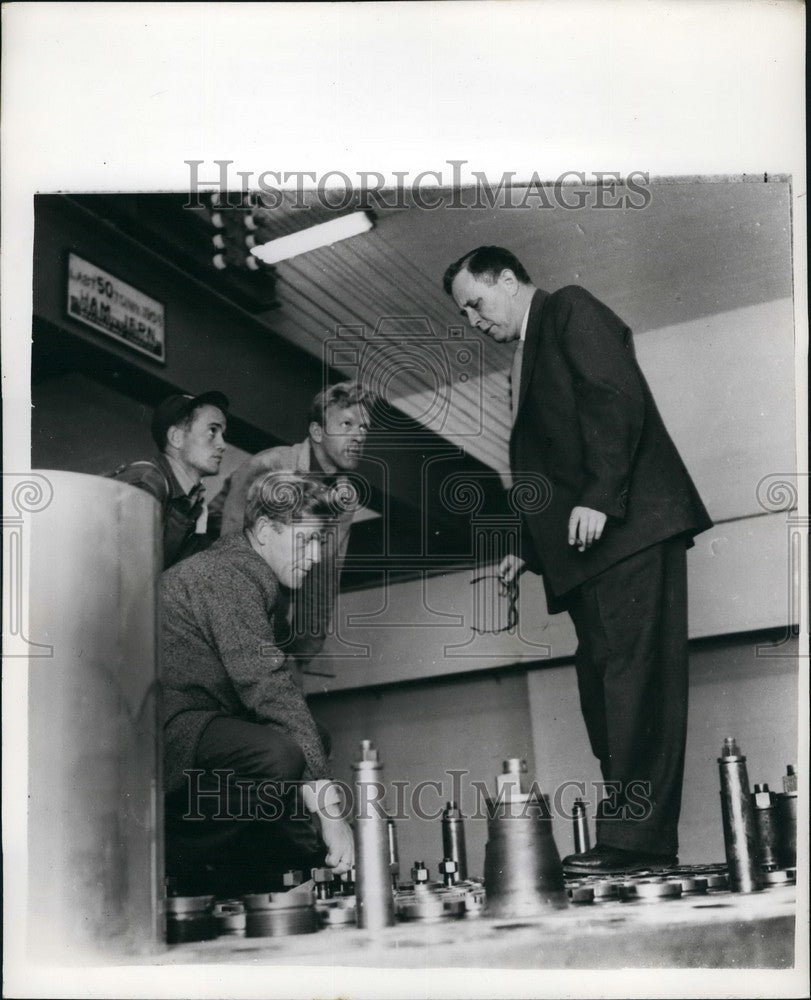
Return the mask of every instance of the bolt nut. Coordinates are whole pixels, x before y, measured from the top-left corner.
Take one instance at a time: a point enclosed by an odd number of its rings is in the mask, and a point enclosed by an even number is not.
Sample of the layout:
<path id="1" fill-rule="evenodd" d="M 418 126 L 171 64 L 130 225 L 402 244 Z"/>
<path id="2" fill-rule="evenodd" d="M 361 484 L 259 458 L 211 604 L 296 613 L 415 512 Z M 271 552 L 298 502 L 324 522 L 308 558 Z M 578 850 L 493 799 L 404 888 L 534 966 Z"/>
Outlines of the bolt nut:
<path id="1" fill-rule="evenodd" d="M 282 877 L 283 887 L 293 887 L 302 884 L 303 880 L 303 875 L 301 871 L 290 870 L 284 873 Z"/>
<path id="2" fill-rule="evenodd" d="M 311 871 L 311 876 L 316 884 L 331 883 L 334 877 L 333 870 L 330 868 L 313 868 Z"/>
<path id="3" fill-rule="evenodd" d="M 430 876 L 429 870 L 425 866 L 423 862 L 417 862 L 411 870 L 412 881 L 416 884 L 421 883 L 428 883 Z"/>

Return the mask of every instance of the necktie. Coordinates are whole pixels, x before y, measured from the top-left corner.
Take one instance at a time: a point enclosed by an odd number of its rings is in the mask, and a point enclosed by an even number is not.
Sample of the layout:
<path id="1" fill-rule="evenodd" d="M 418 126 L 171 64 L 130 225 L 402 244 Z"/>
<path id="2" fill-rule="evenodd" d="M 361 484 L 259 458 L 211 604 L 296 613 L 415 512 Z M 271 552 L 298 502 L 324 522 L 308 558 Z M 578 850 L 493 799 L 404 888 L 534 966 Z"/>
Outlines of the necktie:
<path id="1" fill-rule="evenodd" d="M 524 340 L 519 340 L 514 353 L 512 364 L 510 377 L 512 422 L 515 423 L 518 407 L 520 392 L 523 351 L 524 347 Z"/>

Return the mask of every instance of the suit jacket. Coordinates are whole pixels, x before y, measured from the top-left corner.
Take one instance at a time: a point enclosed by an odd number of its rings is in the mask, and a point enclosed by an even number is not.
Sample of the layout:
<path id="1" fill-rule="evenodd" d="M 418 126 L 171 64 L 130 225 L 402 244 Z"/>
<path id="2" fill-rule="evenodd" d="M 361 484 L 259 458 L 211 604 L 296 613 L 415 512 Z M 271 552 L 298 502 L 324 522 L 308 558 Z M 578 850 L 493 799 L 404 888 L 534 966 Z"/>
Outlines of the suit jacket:
<path id="1" fill-rule="evenodd" d="M 279 643 L 294 654 L 300 667 L 305 665 L 320 652 L 333 620 L 340 574 L 348 547 L 353 511 L 347 510 L 335 519 L 335 537 L 328 537 L 322 551 L 322 560 L 307 576 L 301 589 L 292 595 L 284 589 L 277 604 L 278 614 L 275 625 Z M 249 486 L 262 474 L 274 471 L 318 473 L 318 468 L 313 468 L 313 457 L 310 443 L 309 439 L 291 446 L 279 446 L 261 451 L 249 458 L 229 477 L 220 493 L 211 502 L 208 512 L 216 517 L 221 514 L 221 534 L 225 535 L 242 531 L 245 502 Z M 286 628 L 293 637 L 284 638 L 283 633 Z M 282 618 L 288 618 L 286 627 Z"/>
<path id="2" fill-rule="evenodd" d="M 544 476 L 548 490 L 522 514 L 522 555 L 532 570 L 543 574 L 551 612 L 563 609 L 557 599 L 624 558 L 658 542 L 681 534 L 688 540 L 713 524 L 665 427 L 635 357 L 631 331 L 611 310 L 580 286 L 567 286 L 551 294 L 537 290 L 531 304 L 524 347 L 517 413 L 510 440 L 510 464 L 519 492 L 523 473 Z M 574 506 L 587 506 L 609 516 L 601 539 L 583 553 L 568 544 L 568 520 Z"/>

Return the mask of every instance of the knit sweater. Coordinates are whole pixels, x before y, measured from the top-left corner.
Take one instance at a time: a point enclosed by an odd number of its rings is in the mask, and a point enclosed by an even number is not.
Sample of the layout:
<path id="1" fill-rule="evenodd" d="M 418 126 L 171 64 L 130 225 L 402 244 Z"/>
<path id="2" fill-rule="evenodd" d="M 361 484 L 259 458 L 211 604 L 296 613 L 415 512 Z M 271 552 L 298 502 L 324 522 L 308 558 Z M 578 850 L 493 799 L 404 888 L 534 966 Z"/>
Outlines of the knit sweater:
<path id="1" fill-rule="evenodd" d="M 228 716 L 271 725 L 290 736 L 302 750 L 308 767 L 304 777 L 316 779 L 328 776 L 322 742 L 303 694 L 294 679 L 285 656 L 276 645 L 272 623 L 280 585 L 277 577 L 243 534 L 231 534 L 220 539 L 209 549 L 177 564 L 162 574 L 162 650 L 165 696 L 164 752 L 165 791 L 170 792 L 184 785 L 184 770 L 195 767 L 196 748 L 204 728 L 215 716 Z"/>

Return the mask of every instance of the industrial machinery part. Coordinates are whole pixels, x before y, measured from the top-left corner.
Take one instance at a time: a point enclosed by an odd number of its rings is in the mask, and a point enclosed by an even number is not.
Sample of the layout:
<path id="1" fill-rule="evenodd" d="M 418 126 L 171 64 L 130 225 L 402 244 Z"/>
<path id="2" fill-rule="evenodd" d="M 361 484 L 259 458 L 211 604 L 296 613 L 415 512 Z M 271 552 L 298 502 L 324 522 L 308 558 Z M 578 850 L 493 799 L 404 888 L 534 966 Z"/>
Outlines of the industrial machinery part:
<path id="1" fill-rule="evenodd" d="M 606 902 L 618 899 L 620 895 L 620 887 L 621 883 L 613 880 L 598 880 L 593 883 L 589 883 L 593 889 L 595 902 Z"/>
<path id="2" fill-rule="evenodd" d="M 684 875 L 676 876 L 680 882 L 683 895 L 691 895 L 706 894 L 708 890 L 708 878 L 696 875 L 694 876 Z"/>
<path id="3" fill-rule="evenodd" d="M 289 870 L 283 874 L 282 878 L 283 886 L 286 888 L 292 888 L 302 884 L 303 880 L 303 874 L 301 871 L 293 870 Z"/>
<path id="4" fill-rule="evenodd" d="M 729 878 L 722 865 L 709 864 L 681 866 L 660 877 L 635 873 L 624 878 L 613 876 L 588 876 L 568 881 L 566 890 L 571 903 L 610 902 L 620 899 L 625 903 L 644 903 L 663 902 L 715 892 L 729 891 Z M 774 870 L 761 873 L 764 888 L 779 886 L 793 886 L 796 882 L 796 868 Z"/>
<path id="5" fill-rule="evenodd" d="M 392 888 L 396 890 L 399 882 L 400 870 L 399 856 L 396 827 L 393 817 L 387 817 L 387 828 L 389 859 L 389 869 L 391 878 Z"/>
<path id="6" fill-rule="evenodd" d="M 594 886 L 584 885 L 572 885 L 567 888 L 567 893 L 571 902 L 577 904 L 593 904 L 595 900 Z"/>
<path id="7" fill-rule="evenodd" d="M 724 742 L 721 755 L 718 759 L 721 786 L 720 791 L 725 846 L 729 876 L 729 887 L 734 892 L 750 893 L 761 890 L 758 867 L 759 857 L 758 838 L 746 766 L 746 757 L 741 754 L 734 738 L 727 737 Z"/>
<path id="8" fill-rule="evenodd" d="M 785 869 L 778 869 L 763 873 L 763 879 L 767 886 L 775 885 L 796 884 L 796 868 L 787 868 Z"/>
<path id="9" fill-rule="evenodd" d="M 213 912 L 214 897 L 210 895 L 188 897 L 178 896 L 166 898 L 166 939 L 168 944 L 174 944 L 214 939 L 219 931 Z"/>
<path id="10" fill-rule="evenodd" d="M 339 897 L 320 902 L 316 901 L 316 911 L 323 927 L 352 926 L 356 925 L 356 900 L 352 897 Z"/>
<path id="11" fill-rule="evenodd" d="M 585 805 L 582 799 L 578 797 L 574 800 L 572 809 L 574 844 L 574 854 L 580 854 L 584 853 L 590 849 L 590 837 Z"/>
<path id="12" fill-rule="evenodd" d="M 386 815 L 381 811 L 383 794 L 382 767 L 377 751 L 368 739 L 361 742 L 360 759 L 353 764 L 354 775 L 356 891 L 358 927 L 373 931 L 394 925 L 396 919 L 390 865 L 388 824 Z"/>
<path id="13" fill-rule="evenodd" d="M 439 872 L 442 878 L 443 884 L 446 888 L 450 887 L 459 882 L 459 876 L 457 862 L 450 858 L 444 858 L 438 865 Z"/>
<path id="14" fill-rule="evenodd" d="M 333 895 L 334 874 L 332 868 L 313 868 L 311 871 L 311 876 L 315 885 L 316 899 L 320 901 L 331 899 Z"/>
<path id="15" fill-rule="evenodd" d="M 769 871 L 777 868 L 777 853 L 778 831 L 776 797 L 767 784 L 755 784 L 752 796 L 752 803 L 758 837 L 760 866 L 762 870 Z"/>
<path id="16" fill-rule="evenodd" d="M 318 930 L 318 918 L 316 913 L 314 895 L 312 891 L 294 889 L 288 892 L 277 892 L 248 894 L 242 898 L 246 909 L 246 937 L 273 937 L 307 933 L 312 933 Z"/>
<path id="17" fill-rule="evenodd" d="M 339 892 L 341 896 L 354 896 L 355 890 L 356 872 L 354 866 L 340 875 Z"/>
<path id="18" fill-rule="evenodd" d="M 10 608 L 23 599 L 30 615 L 25 635 L 33 637 L 30 644 L 4 619 L 8 641 L 26 645 L 28 702 L 27 894 L 17 904 L 26 908 L 26 947 L 53 965 L 79 954 L 110 956 L 151 952 L 166 933 L 161 886 L 164 877 L 162 803 L 157 776 L 161 770 L 162 692 L 159 664 L 158 584 L 163 555 L 159 511 L 155 498 L 135 486 L 96 475 L 41 469 L 29 474 L 4 472 L 8 503 L 3 512 L 3 543 L 9 553 L 9 565 L 30 578 L 4 578 Z M 29 512 L 18 520 L 8 511 Z"/>
<path id="19" fill-rule="evenodd" d="M 784 793 L 777 795 L 777 821 L 778 833 L 776 853 L 777 865 L 782 868 L 790 868 L 796 865 L 797 807 L 797 776 L 793 765 L 788 765 L 786 775 L 782 778 Z"/>
<path id="20" fill-rule="evenodd" d="M 415 861 L 411 869 L 411 876 L 413 884 L 415 888 L 419 885 L 427 885 L 430 881 L 430 872 L 425 865 L 424 861 Z"/>
<path id="21" fill-rule="evenodd" d="M 398 893 L 396 897 L 396 913 L 401 920 L 416 920 L 432 922 L 448 919 L 457 919 L 466 916 L 466 905 L 463 893 L 448 893 L 430 890 L 422 885 L 413 892 Z"/>
<path id="22" fill-rule="evenodd" d="M 464 893 L 464 899 L 466 918 L 473 918 L 483 915 L 486 899 L 486 895 L 484 886 L 481 882 L 473 880 L 467 880 L 462 886 Z"/>
<path id="23" fill-rule="evenodd" d="M 241 937 L 245 936 L 246 923 L 245 906 L 240 900 L 224 900 L 214 903 L 213 913 L 216 923 L 218 936 Z"/>
<path id="24" fill-rule="evenodd" d="M 458 880 L 464 881 L 467 877 L 467 863 L 464 827 L 460 810 L 455 801 L 450 801 L 446 805 L 442 815 L 441 823 L 442 831 L 443 858 L 455 861 L 457 865 Z"/>
<path id="25" fill-rule="evenodd" d="M 487 799 L 488 819 L 488 838 L 485 854 L 486 915 L 501 918 L 525 917 L 542 914 L 568 905 L 561 862 L 551 829 L 551 814 L 547 801 L 535 789 L 527 790 L 525 762 L 512 759 L 504 762 L 503 781 L 495 781 L 499 792 L 495 801 Z"/>
<path id="26" fill-rule="evenodd" d="M 521 758 L 509 758 L 503 762 L 502 773 L 496 776 L 496 785 L 497 797 L 501 794 L 502 790 L 509 789 L 517 794 L 526 794 L 529 789 L 528 769 L 526 760 Z"/>
<path id="27" fill-rule="evenodd" d="M 644 902 L 654 902 L 681 898 L 682 892 L 682 884 L 677 880 L 638 879 L 640 880 L 630 880 L 621 884 L 619 888 L 620 899 L 625 901 L 632 900 L 638 900 Z"/>

